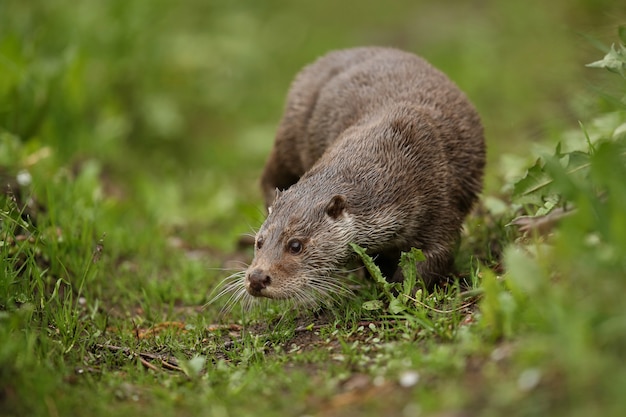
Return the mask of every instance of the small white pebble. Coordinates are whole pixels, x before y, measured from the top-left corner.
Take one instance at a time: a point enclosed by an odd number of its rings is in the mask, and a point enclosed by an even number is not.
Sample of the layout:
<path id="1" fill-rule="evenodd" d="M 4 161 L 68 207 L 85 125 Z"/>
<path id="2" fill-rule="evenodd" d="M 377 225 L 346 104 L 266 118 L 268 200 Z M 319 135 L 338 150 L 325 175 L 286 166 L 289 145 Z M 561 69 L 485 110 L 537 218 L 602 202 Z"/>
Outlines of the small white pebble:
<path id="1" fill-rule="evenodd" d="M 414 386 L 419 380 L 419 373 L 415 371 L 404 371 L 401 375 L 400 373 L 399 382 L 400 386 L 407 388 Z"/>
<path id="2" fill-rule="evenodd" d="M 519 389 L 523 391 L 529 391 L 533 389 L 537 386 L 541 379 L 541 371 L 536 368 L 530 368 L 523 371 L 520 375 L 517 382 Z"/>
<path id="3" fill-rule="evenodd" d="M 17 173 L 16 178 L 17 183 L 21 186 L 26 186 L 30 185 L 32 181 L 32 177 L 30 173 L 26 170 L 22 170 Z"/>

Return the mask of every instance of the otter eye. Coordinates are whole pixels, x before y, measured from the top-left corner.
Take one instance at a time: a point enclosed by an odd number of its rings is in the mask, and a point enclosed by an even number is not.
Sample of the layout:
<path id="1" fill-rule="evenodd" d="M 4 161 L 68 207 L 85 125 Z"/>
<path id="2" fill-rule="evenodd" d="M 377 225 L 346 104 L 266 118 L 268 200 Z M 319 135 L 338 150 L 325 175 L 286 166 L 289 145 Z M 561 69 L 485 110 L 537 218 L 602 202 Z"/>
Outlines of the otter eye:
<path id="1" fill-rule="evenodd" d="M 289 253 L 296 255 L 302 252 L 303 247 L 303 243 L 298 239 L 291 239 L 288 243 L 287 245 Z"/>
<path id="2" fill-rule="evenodd" d="M 264 241 L 265 240 L 261 237 L 258 237 L 256 243 L 256 249 L 259 250 L 262 248 Z"/>

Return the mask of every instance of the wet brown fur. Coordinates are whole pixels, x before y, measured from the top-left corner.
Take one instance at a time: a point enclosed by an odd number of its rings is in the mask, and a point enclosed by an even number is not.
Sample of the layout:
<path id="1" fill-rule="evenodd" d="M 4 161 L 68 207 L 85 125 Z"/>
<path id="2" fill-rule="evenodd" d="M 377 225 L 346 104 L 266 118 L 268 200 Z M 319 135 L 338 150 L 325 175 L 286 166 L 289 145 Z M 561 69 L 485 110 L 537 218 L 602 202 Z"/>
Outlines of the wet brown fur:
<path id="1" fill-rule="evenodd" d="M 261 185 L 270 213 L 258 233 L 255 257 L 246 274 L 245 287 L 251 295 L 275 298 L 296 298 L 311 302 L 317 295 L 305 295 L 310 290 L 325 294 L 335 291 L 331 276 L 354 256 L 348 244 L 352 242 L 368 249 L 387 276 L 395 280 L 403 278 L 396 270 L 400 252 L 415 247 L 422 249 L 428 260 L 418 264 L 418 270 L 427 284 L 432 285 L 449 272 L 452 264 L 452 250 L 459 236 L 463 221 L 481 191 L 485 152 L 482 126 L 478 114 L 462 92 L 442 73 L 416 55 L 390 48 L 368 47 L 331 52 L 302 70 L 292 84 L 273 148 L 262 175 Z M 295 254 L 289 252 L 289 244 L 294 238 L 302 243 L 302 252 Z"/>

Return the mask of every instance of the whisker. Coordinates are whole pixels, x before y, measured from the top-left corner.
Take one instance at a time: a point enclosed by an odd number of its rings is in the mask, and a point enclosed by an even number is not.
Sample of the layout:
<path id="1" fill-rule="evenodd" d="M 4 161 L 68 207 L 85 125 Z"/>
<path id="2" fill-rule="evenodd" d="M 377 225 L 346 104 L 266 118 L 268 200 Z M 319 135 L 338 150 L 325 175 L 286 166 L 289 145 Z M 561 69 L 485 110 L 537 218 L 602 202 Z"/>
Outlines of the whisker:
<path id="1" fill-rule="evenodd" d="M 217 267 L 209 267 L 205 268 L 206 270 L 211 271 L 226 272 L 235 271 L 239 271 L 247 269 L 248 265 L 248 264 L 242 261 L 238 260 L 232 260 L 233 265 L 237 265 L 238 267 L 237 268 L 231 267 L 233 268 Z"/>
<path id="2" fill-rule="evenodd" d="M 345 273 L 351 273 L 359 271 L 364 270 L 366 269 L 364 265 L 359 265 L 361 266 L 353 267 L 355 268 L 345 270 Z"/>
<path id="3" fill-rule="evenodd" d="M 318 269 L 318 275 L 309 281 L 307 286 L 311 294 L 309 296 L 315 300 L 315 304 L 321 304 L 329 306 L 339 301 L 343 297 L 349 296 L 352 292 L 343 282 L 341 278 L 337 277 L 332 274 L 332 269 L 328 268 L 324 268 L 322 269 Z"/>
<path id="4" fill-rule="evenodd" d="M 244 311 L 250 312 L 252 310 L 257 306 L 261 305 L 262 301 L 260 300 L 256 297 L 250 296 L 244 289 L 241 294 L 242 295 L 238 299 L 241 304 Z"/>
<path id="5" fill-rule="evenodd" d="M 256 228 L 249 224 L 248 223 L 249 230 L 250 228 L 250 233 L 246 233 L 243 235 L 247 236 L 252 237 L 254 238 L 260 229 L 260 227 L 256 227 Z"/>
<path id="6" fill-rule="evenodd" d="M 227 261 L 233 265 L 233 266 L 237 266 L 239 268 L 221 268 L 225 271 L 236 271 L 241 270 L 245 271 L 249 266 L 249 264 L 241 260 L 229 260 L 231 261 Z"/>
<path id="7" fill-rule="evenodd" d="M 204 306 L 205 307 L 213 303 L 225 295 L 229 293 L 234 293 L 241 288 L 245 290 L 245 271 L 239 271 L 232 274 L 220 281 L 210 294 L 211 298 Z M 232 295 L 227 302 L 227 303 L 232 299 Z"/>
<path id="8" fill-rule="evenodd" d="M 239 304 L 243 308 L 247 310 L 249 309 L 248 303 L 251 297 L 246 293 L 245 287 L 237 288 L 229 298 L 226 303 L 221 309 L 219 315 L 221 317 L 230 313 L 235 306 Z"/>

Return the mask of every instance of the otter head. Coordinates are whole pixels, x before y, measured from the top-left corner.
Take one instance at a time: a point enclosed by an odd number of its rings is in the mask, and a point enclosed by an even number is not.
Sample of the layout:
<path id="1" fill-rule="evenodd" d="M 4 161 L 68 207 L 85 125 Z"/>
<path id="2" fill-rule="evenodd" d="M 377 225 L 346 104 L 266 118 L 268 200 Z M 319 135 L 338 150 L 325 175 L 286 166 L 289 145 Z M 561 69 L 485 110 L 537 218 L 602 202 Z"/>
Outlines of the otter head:
<path id="1" fill-rule="evenodd" d="M 288 190 L 278 194 L 266 220 L 255 237 L 255 256 L 245 275 L 245 288 L 251 296 L 275 299 L 293 299 L 304 304 L 316 304 L 324 298 L 346 291 L 334 280 L 332 275 L 342 263 L 346 262 L 351 253 L 349 243 L 353 236 L 351 223 L 353 219 L 350 214 L 346 197 L 340 194 L 319 193 L 317 198 L 312 199 L 310 190 L 304 194 L 297 184 Z"/>

